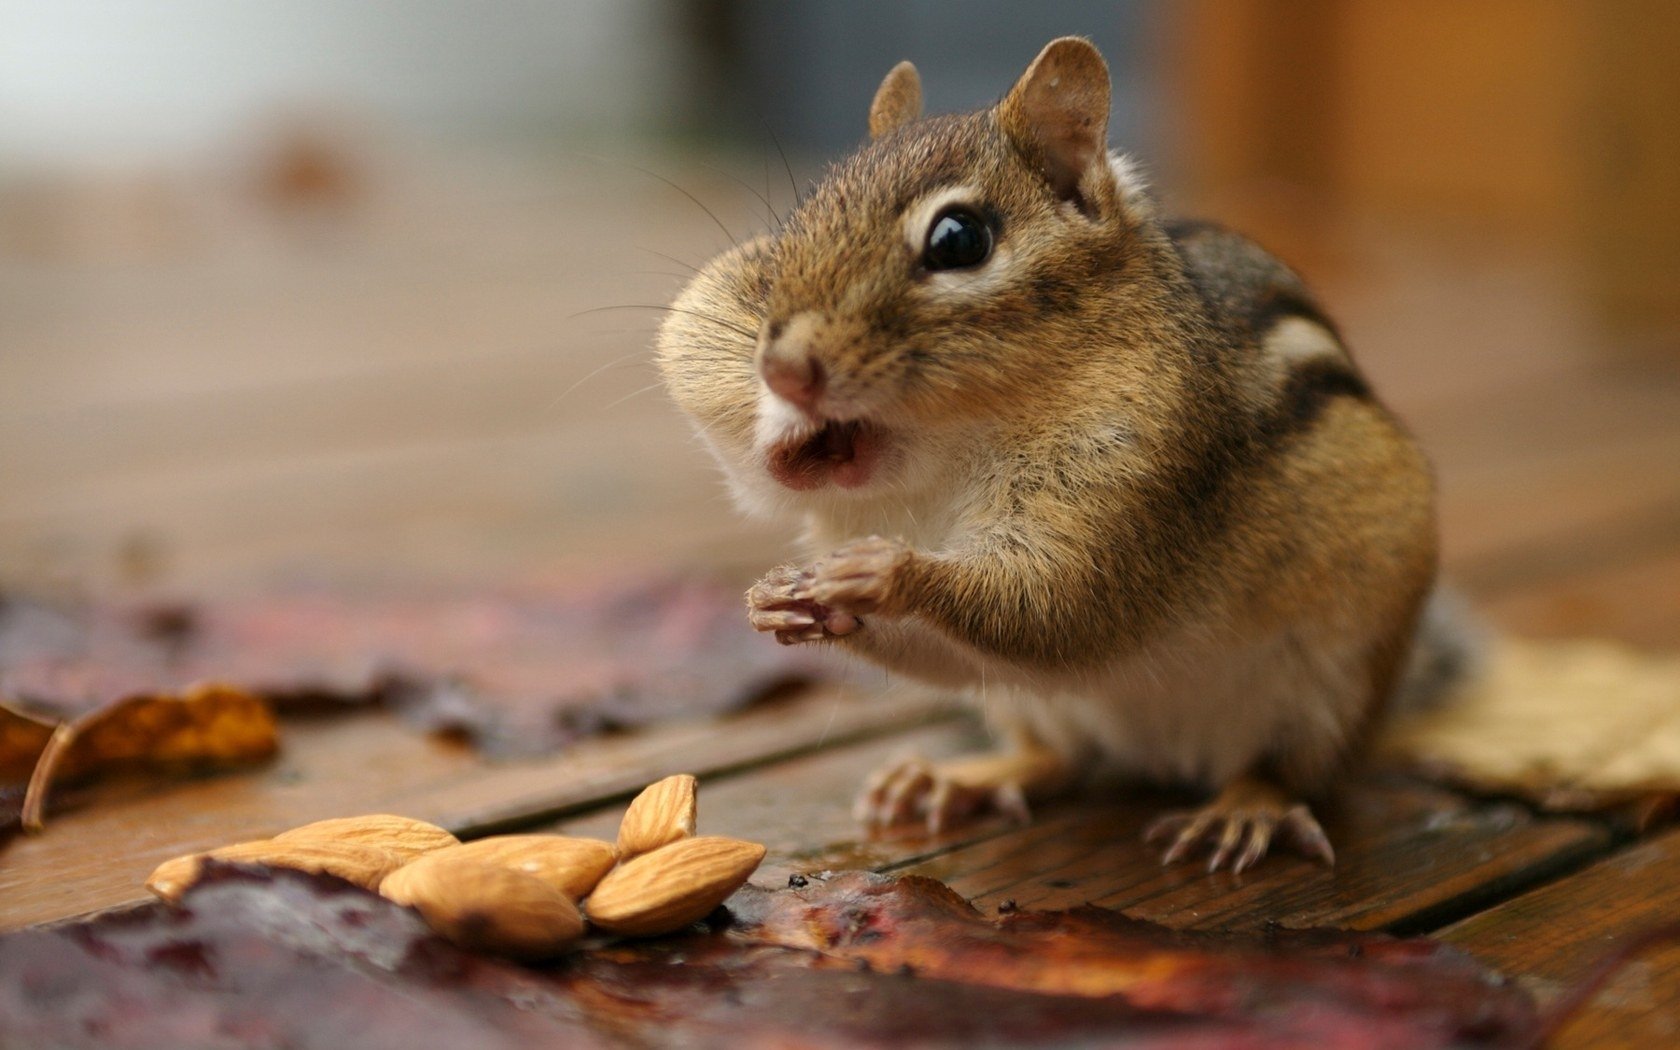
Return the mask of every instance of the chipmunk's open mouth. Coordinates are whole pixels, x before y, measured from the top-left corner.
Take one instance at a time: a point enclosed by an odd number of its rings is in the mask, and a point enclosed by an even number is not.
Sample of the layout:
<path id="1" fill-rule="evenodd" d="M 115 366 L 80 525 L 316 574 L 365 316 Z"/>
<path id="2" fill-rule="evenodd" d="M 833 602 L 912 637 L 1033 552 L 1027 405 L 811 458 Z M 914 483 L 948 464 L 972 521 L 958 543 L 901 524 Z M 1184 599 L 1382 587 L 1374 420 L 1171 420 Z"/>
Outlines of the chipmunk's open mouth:
<path id="1" fill-rule="evenodd" d="M 767 469 L 775 479 L 788 488 L 803 491 L 817 488 L 831 482 L 843 488 L 858 488 L 869 480 L 879 462 L 883 441 L 878 429 L 863 421 L 827 421 L 816 431 L 795 436 L 770 448 Z"/>

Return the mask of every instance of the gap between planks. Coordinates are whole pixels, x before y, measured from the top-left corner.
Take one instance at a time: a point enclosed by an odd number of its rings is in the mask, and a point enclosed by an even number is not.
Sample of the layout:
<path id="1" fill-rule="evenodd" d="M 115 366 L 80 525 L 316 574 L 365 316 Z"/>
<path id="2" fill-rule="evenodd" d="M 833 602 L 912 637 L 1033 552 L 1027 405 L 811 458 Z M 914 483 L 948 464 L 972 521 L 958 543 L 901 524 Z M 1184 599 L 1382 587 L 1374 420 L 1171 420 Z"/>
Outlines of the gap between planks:
<path id="1" fill-rule="evenodd" d="M 1504 902 L 1438 931 L 1437 936 L 1466 950 L 1485 963 L 1520 981 L 1544 1005 L 1554 1004 L 1618 944 L 1663 927 L 1680 931 L 1680 830 L 1672 830 L 1603 859 L 1574 874 Z M 1680 940 L 1670 939 L 1627 961 L 1549 1044 L 1558 1050 L 1605 1046 L 1673 1046 L 1680 1042 Z"/>
<path id="2" fill-rule="evenodd" d="M 1249 873 L 1209 875 L 1196 863 L 1162 868 L 1157 851 L 1142 841 L 1142 829 L 1164 809 L 1186 801 L 1151 791 L 1103 788 L 1043 808 L 1033 824 L 1017 828 L 994 818 L 931 837 L 916 832 L 866 836 L 850 820 L 850 800 L 867 773 L 910 748 L 936 760 L 979 746 L 973 727 L 953 722 L 888 739 L 875 739 L 703 783 L 699 804 L 699 831 L 764 842 L 770 852 L 754 881 L 773 886 L 793 874 L 854 867 L 937 877 L 987 911 L 1011 899 L 1022 907 L 1055 909 L 1094 903 L 1176 927 L 1235 929 L 1331 925 L 1371 930 L 1403 928 L 1523 887 L 1601 854 L 1613 844 L 1609 830 L 1589 820 L 1536 815 L 1515 804 L 1478 801 L 1404 778 L 1367 776 L 1350 785 L 1344 803 L 1326 821 L 1340 858 L 1333 870 L 1279 851 Z M 556 824 L 556 831 L 612 839 L 621 810 L 617 807 Z"/>
<path id="3" fill-rule="evenodd" d="M 490 763 L 464 748 L 429 739 L 376 712 L 283 723 L 283 755 L 268 767 L 206 779 L 149 786 L 140 792 L 116 783 L 92 787 L 70 811 L 51 815 L 45 833 L 15 839 L 0 852 L 0 930 L 82 915 L 145 900 L 143 880 L 158 863 L 173 856 L 261 837 L 325 817 L 390 811 L 439 823 L 467 837 L 520 828 L 628 796 L 654 780 L 679 771 L 705 775 L 734 771 L 952 717 L 950 701 L 908 688 L 863 695 L 827 687 L 728 718 L 675 724 L 617 738 L 598 738 L 553 756 L 521 762 Z"/>

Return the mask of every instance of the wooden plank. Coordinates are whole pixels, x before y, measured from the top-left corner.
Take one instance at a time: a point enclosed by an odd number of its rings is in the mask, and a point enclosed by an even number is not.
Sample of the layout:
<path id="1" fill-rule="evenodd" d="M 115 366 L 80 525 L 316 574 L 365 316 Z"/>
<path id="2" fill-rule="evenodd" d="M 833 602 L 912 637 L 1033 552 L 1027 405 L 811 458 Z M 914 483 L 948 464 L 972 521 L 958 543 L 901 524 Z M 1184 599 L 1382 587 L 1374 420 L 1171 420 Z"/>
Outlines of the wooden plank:
<path id="1" fill-rule="evenodd" d="M 1439 935 L 1528 986 L 1542 1004 L 1553 1004 L 1587 975 L 1595 962 L 1623 941 L 1665 926 L 1672 930 L 1680 919 L 1680 831 L 1672 831 L 1607 858 L 1571 876 L 1476 914 L 1440 931 Z M 1550 1045 L 1558 1048 L 1616 1046 L 1655 1047 L 1680 1044 L 1680 942 L 1671 939 L 1625 964 Z"/>
<path id="2" fill-rule="evenodd" d="M 160 471 L 90 487 L 67 488 L 53 498 L 0 508 L 0 564 L 6 581 L 108 580 L 118 553 L 135 534 L 155 538 L 177 583 L 216 587 L 231 579 L 272 576 L 279 567 L 294 564 L 364 580 L 385 570 L 411 577 L 419 564 L 431 579 L 461 566 L 462 573 L 517 578 L 586 547 L 590 557 L 645 561 L 651 552 L 683 552 L 695 537 L 741 536 L 738 552 L 764 549 L 787 531 L 743 522 L 728 504 L 709 460 L 680 420 L 664 413 L 629 426 L 624 419 L 537 435 L 448 443 L 427 443 L 222 467 L 211 476 Z M 657 480 L 644 473 L 652 463 L 664 472 Z"/>
<path id="3" fill-rule="evenodd" d="M 653 325 L 644 321 L 646 331 L 608 340 L 573 337 L 562 354 L 549 347 L 512 352 L 480 352 L 451 361 L 404 361 L 311 380 L 66 409 L 0 413 L 0 466 L 8 476 L 14 506 L 49 500 L 66 489 L 100 487 L 138 474 L 214 476 L 229 463 L 284 462 L 359 450 L 490 439 L 568 428 L 603 415 L 601 406 L 631 394 L 655 378 L 649 353 Z M 589 374 L 629 355 L 622 367 Z"/>
<path id="4" fill-rule="evenodd" d="M 918 831 L 868 834 L 852 820 L 851 802 L 868 773 L 909 752 L 938 760 L 985 747 L 983 732 L 966 718 L 887 737 L 872 739 L 704 781 L 699 793 L 698 824 L 700 833 L 732 836 L 765 844 L 769 851 L 753 881 L 768 886 L 779 884 L 791 874 L 857 868 L 883 870 L 1012 830 L 1000 819 L 974 821 L 932 838 Z M 558 822 L 552 830 L 613 840 L 624 808 L 616 804 L 590 814 Z"/>
<path id="5" fill-rule="evenodd" d="M 1095 903 L 1182 928 L 1259 929 L 1274 923 L 1293 927 L 1334 926 L 1358 929 L 1410 929 L 1468 909 L 1603 851 L 1611 841 L 1607 830 L 1583 820 L 1536 817 L 1512 804 L 1478 802 L 1406 780 L 1369 777 L 1348 785 L 1337 813 L 1326 814 L 1325 827 L 1339 853 L 1333 870 L 1278 850 L 1260 866 L 1240 876 L 1222 872 L 1211 876 L 1194 863 L 1162 868 L 1157 851 L 1141 842 L 1142 829 L 1174 801 L 1142 797 L 1108 804 L 1068 803 L 1049 809 L 1036 825 L 945 854 L 907 869 L 942 879 L 986 908 L 1011 900 L 1024 907 L 1059 908 Z"/>
<path id="6" fill-rule="evenodd" d="M 1551 637 L 1608 636 L 1659 651 L 1671 651 L 1680 645 L 1680 525 L 1666 551 L 1641 557 L 1633 554 L 1605 565 L 1495 595 L 1485 608 L 1504 628 L 1523 634 Z"/>
<path id="7" fill-rule="evenodd" d="M 623 737 L 593 740 L 554 757 L 490 765 L 466 750 L 418 735 L 386 717 L 372 714 L 286 724 L 282 759 L 267 768 L 202 780 L 155 785 L 141 790 L 115 785 L 93 792 L 85 806 L 52 817 L 45 834 L 12 842 L 0 856 L 0 929 L 14 928 L 131 903 L 144 897 L 142 881 L 157 863 L 175 855 L 272 834 L 322 817 L 384 811 L 414 816 L 469 834 L 527 825 L 634 792 L 651 781 L 675 772 L 716 773 L 862 737 L 904 729 L 950 713 L 947 704 L 907 690 L 860 697 L 829 689 L 726 719 L 673 725 Z"/>
<path id="8" fill-rule="evenodd" d="M 1442 506 L 1443 561 L 1449 574 L 1487 592 L 1524 585 L 1532 571 L 1555 572 L 1555 567 L 1588 564 L 1616 554 L 1631 530 L 1634 544 L 1648 543 L 1645 531 L 1670 529 L 1680 502 L 1680 481 L 1671 465 L 1680 460 L 1680 441 L 1661 441 L 1636 447 L 1624 447 L 1613 462 L 1578 459 L 1567 464 L 1552 464 L 1523 476 L 1483 480 L 1459 486 L 1461 494 L 1444 496 Z"/>
<path id="9" fill-rule="evenodd" d="M 700 830 L 765 842 L 770 851 L 756 881 L 771 886 L 793 873 L 845 867 L 915 872 L 942 879 L 986 909 L 1012 899 L 1022 907 L 1061 908 L 1093 902 L 1180 927 L 1255 929 L 1276 922 L 1291 926 L 1331 925 L 1363 929 L 1415 929 L 1464 911 L 1609 848 L 1609 832 L 1584 820 L 1537 817 L 1512 804 L 1478 802 L 1401 778 L 1370 776 L 1350 786 L 1340 811 L 1326 822 L 1340 857 L 1333 871 L 1280 852 L 1250 873 L 1209 875 L 1195 863 L 1162 868 L 1158 851 L 1142 842 L 1141 831 L 1161 811 L 1184 800 L 1134 791 L 1124 802 L 1101 790 L 1043 807 L 1033 825 L 1015 828 L 993 819 L 930 837 L 912 831 L 866 837 L 850 820 L 849 801 L 867 773 L 908 749 L 936 758 L 974 749 L 981 741 L 961 723 L 838 749 L 708 782 L 701 791 Z M 622 809 L 617 806 L 555 825 L 567 833 L 613 838 Z"/>
<path id="10" fill-rule="evenodd" d="M 475 561 L 518 568 L 553 557 L 563 532 L 601 549 L 635 549 L 619 533 L 682 518 L 672 536 L 721 535 L 738 525 L 703 451 L 693 445 L 689 428 L 651 390 L 609 412 L 591 407 L 538 426 L 539 409 L 525 397 L 523 422 L 490 426 L 496 385 L 468 386 L 478 404 L 457 428 L 411 420 L 404 438 L 403 411 L 368 412 L 384 420 L 385 439 L 373 443 L 371 430 L 342 446 L 318 447 L 286 427 L 296 446 L 281 456 L 274 436 L 258 438 L 232 458 L 163 456 L 131 474 L 107 474 L 84 467 L 106 455 L 97 444 L 61 454 L 49 433 L 37 435 L 35 461 L 19 474 L 39 484 L 0 507 L 0 562 L 62 577 L 99 578 L 88 552 L 117 552 L 136 531 L 166 539 L 186 580 L 216 579 L 221 566 L 270 566 L 276 562 L 413 566 Z M 1536 573 L 1554 574 L 1670 538 L 1680 530 L 1680 442 L 1680 393 L 1634 401 L 1620 414 L 1630 431 L 1611 441 L 1615 397 L 1585 396 L 1574 411 L 1550 387 L 1521 393 L 1556 418 L 1565 441 L 1512 442 L 1478 429 L 1455 454 L 1487 458 L 1443 498 L 1449 572 L 1479 595 L 1502 594 Z M 234 429 L 239 415 L 267 403 L 256 396 L 241 410 L 209 410 L 210 431 Z M 428 385 L 458 373 L 441 368 L 433 379 L 411 383 L 416 405 L 448 395 Z M 303 406 L 274 395 L 262 418 L 308 417 Z M 374 398 L 375 383 L 331 402 L 352 417 L 354 402 Z M 123 442 L 143 449 L 149 427 L 134 423 Z M 774 531 L 744 526 L 755 544 Z M 1534 432 L 1535 425 L 1506 420 L 1516 433 Z M 199 422 L 196 413 L 184 412 L 181 424 Z M 168 448 L 175 439 L 151 433 Z"/>
<path id="11" fill-rule="evenodd" d="M 1482 566 L 1519 548 L 1597 548 L 1618 522 L 1664 513 L 1680 505 L 1680 473 L 1672 468 L 1680 459 L 1680 382 L 1660 375 L 1614 376 L 1584 372 L 1552 377 L 1467 402 L 1450 399 L 1413 414 L 1412 421 L 1438 465 L 1441 479 L 1444 556 L 1451 571 L 1472 576 L 1485 572 Z M 1521 573 L 1508 571 L 1488 585 L 1521 579 Z"/>
<path id="12" fill-rule="evenodd" d="M 410 169 L 430 186 L 380 187 L 385 197 L 345 226 L 330 245 L 273 225 L 273 216 L 200 214 L 212 242 L 133 266 L 33 266 L 0 257 L 0 344 L 12 351 L 0 357 L 0 413 L 117 405 L 193 393 L 214 394 L 352 374 L 367 365 L 459 361 L 496 348 L 526 350 L 563 344 L 569 335 L 614 327 L 571 317 L 577 310 L 630 301 L 654 303 L 672 279 L 649 270 L 682 271 L 649 249 L 697 264 L 727 246 L 702 208 L 648 176 L 567 165 L 522 166 L 507 188 L 494 185 L 483 168 L 446 170 L 423 160 Z M 743 209 L 747 191 L 695 166 L 672 175 L 702 198 L 742 237 L 763 223 Z"/>

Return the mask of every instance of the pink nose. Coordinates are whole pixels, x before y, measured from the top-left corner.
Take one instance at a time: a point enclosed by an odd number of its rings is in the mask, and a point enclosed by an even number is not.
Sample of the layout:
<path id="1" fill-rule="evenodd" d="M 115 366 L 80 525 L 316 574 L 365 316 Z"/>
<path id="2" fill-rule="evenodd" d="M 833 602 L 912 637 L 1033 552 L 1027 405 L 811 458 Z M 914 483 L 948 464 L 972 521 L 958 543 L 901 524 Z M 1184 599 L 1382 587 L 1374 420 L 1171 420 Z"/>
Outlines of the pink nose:
<path id="1" fill-rule="evenodd" d="M 761 373 L 767 386 L 778 396 L 801 410 L 809 412 L 813 410 L 825 387 L 827 373 L 818 361 L 801 353 L 785 355 L 765 355 L 761 363 Z"/>

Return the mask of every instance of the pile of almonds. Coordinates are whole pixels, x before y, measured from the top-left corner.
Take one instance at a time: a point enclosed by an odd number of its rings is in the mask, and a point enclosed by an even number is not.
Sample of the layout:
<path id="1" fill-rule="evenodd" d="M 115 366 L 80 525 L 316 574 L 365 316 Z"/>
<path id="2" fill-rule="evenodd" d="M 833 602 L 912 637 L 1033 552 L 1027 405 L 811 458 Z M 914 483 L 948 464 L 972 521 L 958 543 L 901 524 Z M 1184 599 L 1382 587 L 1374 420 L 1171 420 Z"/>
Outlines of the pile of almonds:
<path id="1" fill-rule="evenodd" d="M 762 845 L 724 837 L 696 837 L 696 780 L 690 775 L 673 775 L 650 786 L 632 801 L 621 823 L 616 842 L 542 834 L 504 835 L 463 843 L 441 827 L 404 817 L 380 815 L 323 820 L 259 841 L 242 843 L 166 861 L 151 874 L 146 887 L 166 901 L 175 902 L 199 878 L 205 859 L 266 865 L 337 876 L 418 911 L 433 929 L 462 947 L 525 960 L 553 957 L 582 939 L 588 927 L 619 936 L 653 936 L 678 931 L 703 918 L 746 882 L 766 853 Z"/>

